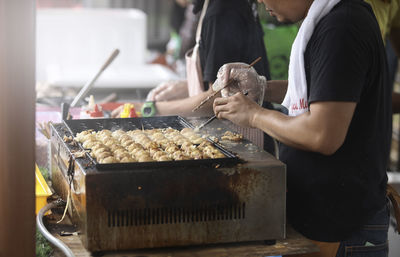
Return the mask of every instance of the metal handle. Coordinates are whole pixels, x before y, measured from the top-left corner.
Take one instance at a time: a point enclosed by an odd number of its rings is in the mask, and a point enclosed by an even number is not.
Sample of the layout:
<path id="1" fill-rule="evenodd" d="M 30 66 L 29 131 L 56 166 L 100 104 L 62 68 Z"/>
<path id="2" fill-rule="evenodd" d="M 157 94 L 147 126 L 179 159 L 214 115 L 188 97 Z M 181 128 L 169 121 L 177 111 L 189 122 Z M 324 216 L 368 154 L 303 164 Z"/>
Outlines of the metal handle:
<path id="1" fill-rule="evenodd" d="M 120 49 L 115 49 L 110 56 L 102 66 L 100 69 L 93 78 L 84 85 L 84 86 L 80 91 L 71 104 L 71 107 L 75 107 L 76 104 L 84 97 L 94 84 L 98 78 L 102 73 L 111 63 L 118 55 L 120 51 L 118 50 Z"/>

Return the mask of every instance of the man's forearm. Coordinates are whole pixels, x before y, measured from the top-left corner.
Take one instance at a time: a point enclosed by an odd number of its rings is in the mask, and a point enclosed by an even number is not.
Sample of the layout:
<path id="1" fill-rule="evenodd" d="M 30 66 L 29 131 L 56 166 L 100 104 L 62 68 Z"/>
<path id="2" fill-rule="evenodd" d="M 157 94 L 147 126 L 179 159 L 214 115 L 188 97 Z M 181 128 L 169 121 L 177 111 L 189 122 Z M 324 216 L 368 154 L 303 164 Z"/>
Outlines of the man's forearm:
<path id="1" fill-rule="evenodd" d="M 193 109 L 199 105 L 201 101 L 205 99 L 208 96 L 214 92 L 211 89 L 194 96 L 182 99 L 172 101 L 156 102 L 157 114 L 162 116 L 169 115 L 180 115 L 188 117 L 189 116 L 210 116 L 213 114 L 212 107 L 213 99 L 211 99 L 195 112 L 192 112 Z"/>
<path id="2" fill-rule="evenodd" d="M 281 104 L 286 94 L 287 89 L 288 85 L 288 81 L 286 80 L 269 80 L 271 81 L 267 81 L 265 88 L 264 95 L 264 101 L 272 102 Z"/>

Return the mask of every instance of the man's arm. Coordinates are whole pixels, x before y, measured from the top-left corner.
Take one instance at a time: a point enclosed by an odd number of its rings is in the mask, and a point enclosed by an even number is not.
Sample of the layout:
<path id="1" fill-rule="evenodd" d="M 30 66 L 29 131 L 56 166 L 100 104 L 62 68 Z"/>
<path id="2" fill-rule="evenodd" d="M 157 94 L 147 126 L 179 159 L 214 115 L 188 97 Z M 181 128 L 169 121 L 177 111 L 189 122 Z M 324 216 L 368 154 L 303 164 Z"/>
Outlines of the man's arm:
<path id="1" fill-rule="evenodd" d="M 278 112 L 262 108 L 242 94 L 239 93 L 229 98 L 217 98 L 214 102 L 214 110 L 218 118 L 222 118 L 227 119 L 241 126 L 248 126 L 258 128 L 262 130 L 279 141 L 289 146 L 308 151 L 317 152 L 326 155 L 333 155 L 340 147 L 344 141 L 356 106 L 356 102 L 315 102 L 310 105 L 310 111 L 295 117 L 288 116 Z"/>
<path id="2" fill-rule="evenodd" d="M 213 101 L 212 99 L 203 105 L 203 107 L 194 112 L 191 111 L 200 104 L 200 102 L 206 98 L 213 93 L 212 88 L 212 83 L 210 83 L 209 90 L 203 92 L 197 95 L 178 100 L 171 101 L 157 102 L 155 104 L 157 111 L 157 115 L 171 115 L 194 116 L 213 116 L 212 105 Z"/>

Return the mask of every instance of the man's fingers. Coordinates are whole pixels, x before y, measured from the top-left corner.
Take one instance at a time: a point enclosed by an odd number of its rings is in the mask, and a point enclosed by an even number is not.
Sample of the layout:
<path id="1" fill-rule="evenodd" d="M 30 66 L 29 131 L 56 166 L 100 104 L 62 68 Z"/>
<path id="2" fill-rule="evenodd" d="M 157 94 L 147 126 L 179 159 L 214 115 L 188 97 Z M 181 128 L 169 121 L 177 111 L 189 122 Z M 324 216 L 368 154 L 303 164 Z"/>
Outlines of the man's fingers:
<path id="1" fill-rule="evenodd" d="M 169 88 L 171 82 L 162 82 L 162 83 L 157 86 L 157 87 L 152 89 L 148 94 L 146 98 L 146 101 L 156 101 L 158 97 L 157 96 L 166 89 Z"/>
<path id="2" fill-rule="evenodd" d="M 219 97 L 220 98 L 216 98 L 214 101 L 214 106 L 227 104 L 229 102 L 229 98 L 223 98 Z"/>
<path id="3" fill-rule="evenodd" d="M 175 92 L 173 92 L 173 88 L 171 87 L 167 87 L 162 91 L 155 95 L 155 101 L 165 101 L 169 100 L 174 99 L 174 96 Z"/>
<path id="4" fill-rule="evenodd" d="M 231 112 L 230 100 L 229 98 L 217 98 L 214 100 L 213 109 L 215 114 L 218 119 L 225 119 L 229 116 L 230 110 Z"/>
<path id="5" fill-rule="evenodd" d="M 218 72 L 217 77 L 220 78 L 221 76 L 221 82 L 224 84 L 226 84 L 233 75 L 231 71 L 233 69 L 242 69 L 248 67 L 248 64 L 242 63 L 229 63 L 223 65 Z"/>

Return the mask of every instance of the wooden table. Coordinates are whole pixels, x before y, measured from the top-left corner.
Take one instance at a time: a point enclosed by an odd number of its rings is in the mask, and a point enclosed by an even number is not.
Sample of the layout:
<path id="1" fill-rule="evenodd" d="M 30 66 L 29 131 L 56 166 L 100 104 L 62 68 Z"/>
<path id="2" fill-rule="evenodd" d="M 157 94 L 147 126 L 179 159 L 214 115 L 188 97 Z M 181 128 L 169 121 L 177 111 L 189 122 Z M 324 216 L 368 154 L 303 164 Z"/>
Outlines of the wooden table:
<path id="1" fill-rule="evenodd" d="M 263 242 L 254 242 L 240 243 L 220 244 L 201 246 L 179 247 L 151 249 L 128 251 L 115 252 L 89 253 L 83 246 L 78 235 L 60 236 L 61 231 L 72 232 L 76 230 L 67 217 L 59 224 L 54 224 L 60 219 L 61 215 L 57 214 L 53 214 L 48 218 L 52 219 L 48 223 L 48 228 L 51 233 L 67 245 L 77 257 L 101 256 L 114 257 L 229 257 L 258 257 L 282 255 L 287 255 L 316 252 L 319 251 L 318 247 L 310 241 L 295 231 L 289 226 L 287 229 L 287 238 L 283 240 L 277 240 L 276 244 L 272 245 L 268 245 Z M 58 257 L 64 257 L 63 253 L 56 249 L 53 256 Z"/>

